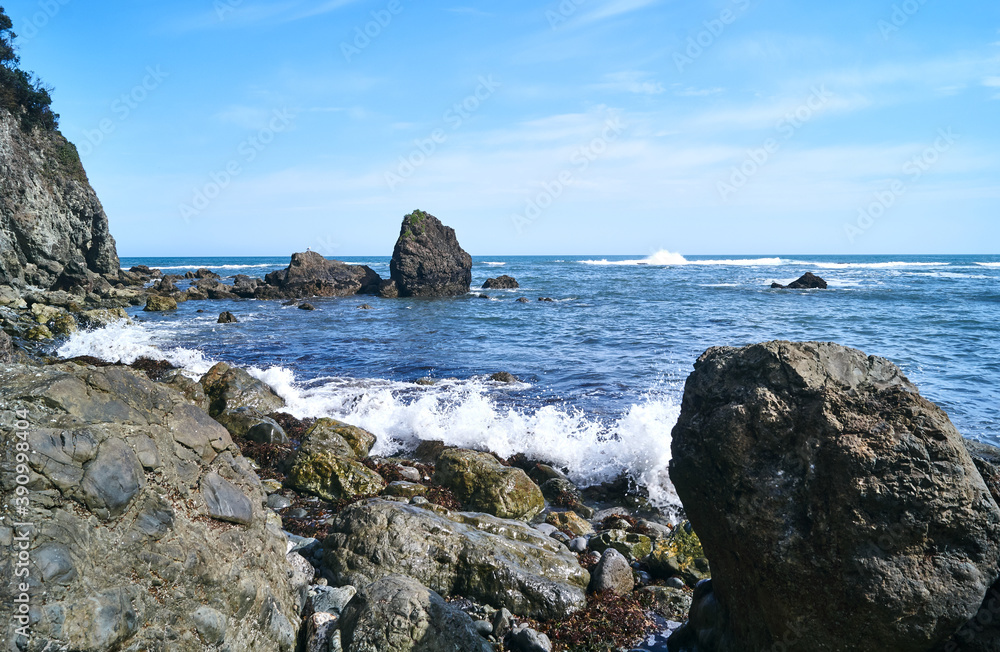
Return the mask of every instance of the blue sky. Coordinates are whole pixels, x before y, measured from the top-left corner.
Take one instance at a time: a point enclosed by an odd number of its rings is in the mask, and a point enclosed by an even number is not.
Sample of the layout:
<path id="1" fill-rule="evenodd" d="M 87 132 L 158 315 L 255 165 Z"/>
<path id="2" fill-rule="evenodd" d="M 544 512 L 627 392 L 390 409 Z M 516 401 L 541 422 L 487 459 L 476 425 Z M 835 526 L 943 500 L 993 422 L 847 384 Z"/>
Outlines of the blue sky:
<path id="1" fill-rule="evenodd" d="M 878 253 L 1000 253 L 1000 5 L 993 0 L 947 3 L 942 0 L 801 2 L 777 0 L 565 0 L 561 3 L 382 0 L 176 0 L 172 2 L 87 3 L 80 0 L 4 1 L 20 36 L 22 65 L 51 83 L 63 133 L 78 146 L 123 255 L 283 255 L 310 247 L 329 256 L 390 254 L 402 216 L 416 207 L 429 211 L 456 229 L 463 247 L 476 254 L 645 254 L 664 249 L 685 254 Z"/>

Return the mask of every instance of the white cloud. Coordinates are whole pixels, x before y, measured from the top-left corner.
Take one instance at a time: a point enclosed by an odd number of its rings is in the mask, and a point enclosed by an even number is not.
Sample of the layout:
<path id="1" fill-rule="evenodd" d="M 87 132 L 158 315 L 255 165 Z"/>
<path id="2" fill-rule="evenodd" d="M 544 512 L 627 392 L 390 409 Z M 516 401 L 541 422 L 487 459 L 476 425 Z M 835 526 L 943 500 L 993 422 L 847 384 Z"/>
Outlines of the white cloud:
<path id="1" fill-rule="evenodd" d="M 600 84 L 594 85 L 594 88 L 600 90 L 650 95 L 662 94 L 666 91 L 662 83 L 649 79 L 649 73 L 635 71 L 625 71 L 604 75 L 604 81 Z"/>
<path id="2" fill-rule="evenodd" d="M 687 87 L 687 88 L 675 90 L 673 94 L 679 97 L 705 97 L 718 94 L 723 93 L 724 89 L 720 87 L 702 89 L 698 89 L 693 87 Z"/>
<path id="3" fill-rule="evenodd" d="M 579 22 L 584 23 L 594 22 L 614 17 L 635 11 L 660 2 L 660 0 L 610 0 L 596 9 L 582 16 Z"/>

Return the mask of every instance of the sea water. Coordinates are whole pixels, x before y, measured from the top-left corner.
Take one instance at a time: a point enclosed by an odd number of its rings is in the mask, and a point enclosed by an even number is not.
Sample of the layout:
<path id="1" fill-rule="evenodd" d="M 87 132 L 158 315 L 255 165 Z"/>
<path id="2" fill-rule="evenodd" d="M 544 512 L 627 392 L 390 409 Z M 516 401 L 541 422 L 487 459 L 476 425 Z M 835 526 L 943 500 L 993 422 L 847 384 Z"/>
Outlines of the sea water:
<path id="1" fill-rule="evenodd" d="M 667 477 L 671 430 L 678 416 L 684 382 L 698 356 L 711 346 L 738 346 L 775 339 L 834 341 L 898 363 L 923 394 L 945 409 L 963 435 L 1000 445 L 1000 256 L 686 256 L 664 251 L 648 256 L 495 256 L 474 258 L 472 293 L 447 299 L 383 299 L 365 296 L 309 299 L 316 311 L 303 311 L 278 301 L 191 301 L 168 314 L 129 310 L 133 322 L 75 335 L 58 350 L 63 356 L 90 355 L 126 363 L 143 356 L 169 360 L 197 376 L 219 360 L 245 367 L 274 387 L 297 417 L 332 416 L 372 431 L 379 437 L 373 454 L 389 454 L 427 440 L 491 450 L 504 457 L 519 452 L 563 466 L 575 482 L 589 486 L 626 472 L 649 489 L 652 501 L 669 510 L 679 504 Z M 124 258 L 123 268 L 142 263 L 174 274 L 207 267 L 227 277 L 240 273 L 256 276 L 287 266 L 288 257 L 274 258 Z M 808 270 L 827 279 L 831 288 L 821 291 L 770 290 L 771 282 L 789 283 Z M 514 276 L 522 286 L 516 290 L 480 290 L 485 279 L 502 274 Z M 346 262 L 367 264 L 384 277 L 389 277 L 388 257 L 346 257 Z M 512 372 L 520 382 L 505 385 L 487 379 L 496 371 Z M 240 323 L 223 326 L 215 322 L 220 311 L 233 311 Z M 438 381 L 429 387 L 412 382 L 427 376 Z"/>

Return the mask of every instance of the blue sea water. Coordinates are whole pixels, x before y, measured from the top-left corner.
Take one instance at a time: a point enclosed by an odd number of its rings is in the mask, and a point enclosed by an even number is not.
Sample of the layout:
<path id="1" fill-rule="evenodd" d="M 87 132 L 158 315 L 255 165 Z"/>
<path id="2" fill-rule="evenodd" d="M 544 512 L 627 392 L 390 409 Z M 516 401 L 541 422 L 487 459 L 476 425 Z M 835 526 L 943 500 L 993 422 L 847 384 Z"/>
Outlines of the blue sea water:
<path id="1" fill-rule="evenodd" d="M 1000 256 L 683 256 L 661 251 L 650 257 L 554 256 L 474 257 L 473 292 L 463 297 L 430 300 L 357 297 L 310 300 L 318 309 L 310 313 L 272 301 L 186 302 L 174 313 L 152 314 L 131 310 L 133 323 L 75 335 L 60 351 L 65 355 L 93 355 L 126 362 L 143 355 L 169 359 L 197 375 L 219 360 L 249 367 L 278 389 L 298 416 L 331 415 L 369 429 L 380 437 L 375 452 L 382 455 L 429 438 L 459 445 L 487 447 L 504 456 L 521 451 L 567 466 L 578 483 L 600 482 L 625 470 L 650 488 L 652 498 L 667 509 L 677 504 L 666 476 L 671 429 L 677 417 L 684 382 L 698 356 L 711 346 L 738 346 L 775 339 L 833 341 L 885 357 L 900 365 L 925 396 L 943 406 L 963 435 L 1000 445 Z M 288 257 L 272 258 L 124 258 L 123 268 L 142 263 L 173 274 L 207 266 L 225 276 L 241 273 L 257 276 L 288 265 Z M 773 281 L 788 283 L 808 270 L 825 278 L 831 285 L 826 291 L 780 291 L 769 289 Z M 516 277 L 520 290 L 484 292 L 490 299 L 478 298 L 483 280 L 503 273 Z M 345 257 L 345 262 L 364 263 L 388 278 L 388 257 Z M 487 380 L 496 371 L 510 371 L 523 382 L 508 386 Z M 241 321 L 233 326 L 214 323 L 220 311 L 232 311 Z M 440 379 L 434 387 L 413 384 L 422 377 Z"/>

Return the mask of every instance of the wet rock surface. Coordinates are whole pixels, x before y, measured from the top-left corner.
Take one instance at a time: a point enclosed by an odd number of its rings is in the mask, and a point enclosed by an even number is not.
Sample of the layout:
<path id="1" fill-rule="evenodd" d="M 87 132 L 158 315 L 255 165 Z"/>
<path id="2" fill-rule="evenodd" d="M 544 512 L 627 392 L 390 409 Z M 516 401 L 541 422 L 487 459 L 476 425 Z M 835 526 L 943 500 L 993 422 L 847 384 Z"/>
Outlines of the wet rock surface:
<path id="1" fill-rule="evenodd" d="M 434 216 L 418 210 L 404 217 L 399 236 L 395 246 L 390 264 L 391 279 L 394 283 L 399 297 L 434 297 L 460 295 L 468 292 L 471 285 L 472 257 L 462 249 L 452 228 L 445 226 Z"/>

